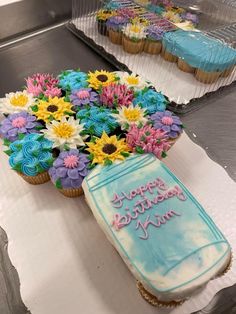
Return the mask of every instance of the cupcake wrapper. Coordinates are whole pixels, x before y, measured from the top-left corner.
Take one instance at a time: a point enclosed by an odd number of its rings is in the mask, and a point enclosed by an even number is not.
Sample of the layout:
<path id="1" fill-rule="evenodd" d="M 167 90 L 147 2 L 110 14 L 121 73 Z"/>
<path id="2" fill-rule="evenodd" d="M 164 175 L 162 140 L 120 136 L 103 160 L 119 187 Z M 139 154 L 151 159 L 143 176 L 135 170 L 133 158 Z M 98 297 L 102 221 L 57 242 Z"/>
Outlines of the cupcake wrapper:
<path id="1" fill-rule="evenodd" d="M 194 68 L 188 64 L 183 60 L 180 58 L 178 58 L 178 67 L 181 71 L 189 73 L 193 73 L 195 72 L 195 68 Z"/>
<path id="2" fill-rule="evenodd" d="M 161 55 L 166 61 L 176 63 L 178 60 L 178 58 L 171 53 L 164 49 L 163 45 L 162 47 L 162 50 Z"/>
<path id="3" fill-rule="evenodd" d="M 118 31 L 115 31 L 110 28 L 108 31 L 110 41 L 114 44 L 121 45 L 122 43 L 122 33 Z"/>
<path id="4" fill-rule="evenodd" d="M 145 40 L 144 48 L 144 52 L 151 54 L 158 54 L 160 53 L 162 48 L 162 44 L 161 41 L 155 41 Z"/>
<path id="5" fill-rule="evenodd" d="M 98 21 L 100 20 L 97 21 L 98 31 L 101 35 L 106 36 L 108 35 L 108 29 L 107 31 L 106 21 Z"/>
<path id="6" fill-rule="evenodd" d="M 81 186 L 80 188 L 74 189 L 59 189 L 59 192 L 65 196 L 68 197 L 72 198 L 77 197 L 83 194 L 83 190 Z"/>
<path id="7" fill-rule="evenodd" d="M 125 36 L 123 35 L 122 39 L 122 43 L 124 51 L 133 54 L 137 54 L 142 52 L 143 50 L 144 45 L 144 41 L 142 40 L 137 41 L 133 41 Z"/>
<path id="8" fill-rule="evenodd" d="M 39 175 L 33 176 L 28 176 L 21 173 L 17 172 L 18 175 L 22 177 L 25 181 L 29 183 L 29 184 L 36 185 L 42 184 L 48 182 L 50 179 L 49 175 L 47 171 L 43 172 L 38 174 Z"/>
<path id="9" fill-rule="evenodd" d="M 183 304 L 184 300 L 177 301 L 173 301 L 165 302 L 158 300 L 156 296 L 153 295 L 144 288 L 141 282 L 137 281 L 137 287 L 141 295 L 145 300 L 146 301 L 153 306 L 158 307 L 171 308 L 176 307 L 182 304 Z"/>
<path id="10" fill-rule="evenodd" d="M 224 78 L 229 76 L 233 71 L 234 70 L 234 66 L 233 66 L 229 68 L 223 71 L 223 72 L 220 76 L 220 77 L 224 77 Z"/>
<path id="11" fill-rule="evenodd" d="M 210 84 L 216 82 L 220 76 L 221 76 L 223 72 L 206 72 L 200 69 L 196 69 L 196 71 L 195 76 L 197 80 L 201 82 L 206 84 Z"/>

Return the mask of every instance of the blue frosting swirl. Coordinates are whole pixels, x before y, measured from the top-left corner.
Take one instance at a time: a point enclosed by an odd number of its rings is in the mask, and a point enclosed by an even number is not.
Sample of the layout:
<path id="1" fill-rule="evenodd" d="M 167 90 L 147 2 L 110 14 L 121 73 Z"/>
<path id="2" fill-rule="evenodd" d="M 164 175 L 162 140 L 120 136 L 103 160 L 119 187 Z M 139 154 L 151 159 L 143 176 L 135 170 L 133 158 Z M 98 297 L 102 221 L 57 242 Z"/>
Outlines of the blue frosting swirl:
<path id="1" fill-rule="evenodd" d="M 227 69 L 236 64 L 236 50 L 230 47 L 224 43 L 219 40 L 210 37 L 206 35 L 201 32 L 191 31 L 177 30 L 177 31 L 165 33 L 163 39 L 163 45 L 167 51 L 171 53 L 176 56 L 181 58 L 192 67 L 201 69 L 206 72 L 223 71 Z"/>

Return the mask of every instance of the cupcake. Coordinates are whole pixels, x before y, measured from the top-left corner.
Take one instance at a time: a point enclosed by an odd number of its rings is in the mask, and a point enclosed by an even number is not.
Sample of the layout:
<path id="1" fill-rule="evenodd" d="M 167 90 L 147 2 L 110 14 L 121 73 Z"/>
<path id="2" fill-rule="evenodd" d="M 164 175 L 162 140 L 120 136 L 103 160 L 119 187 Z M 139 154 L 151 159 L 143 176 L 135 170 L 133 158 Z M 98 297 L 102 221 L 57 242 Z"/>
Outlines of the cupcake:
<path id="1" fill-rule="evenodd" d="M 78 111 L 77 115 L 77 119 L 82 123 L 84 128 L 88 134 L 93 135 L 100 137 L 104 131 L 108 134 L 112 133 L 118 126 L 118 125 L 115 119 L 112 115 L 112 113 L 110 109 L 102 107 L 99 107 L 91 106 Z"/>
<path id="2" fill-rule="evenodd" d="M 166 157 L 166 153 L 170 148 L 171 146 L 165 134 L 166 133 L 161 130 L 157 130 L 152 127 L 153 126 L 147 125 L 146 125 L 140 128 L 135 124 L 133 124 L 130 128 L 126 136 L 126 141 L 128 145 L 128 146 L 132 152 L 141 153 L 152 153 L 159 159 Z"/>
<path id="3" fill-rule="evenodd" d="M 73 90 L 71 95 L 69 96 L 70 100 L 73 105 L 73 109 L 76 111 L 87 105 L 92 105 L 97 104 L 99 100 L 98 95 L 95 91 L 92 90 L 92 88 L 80 88 L 82 89 Z"/>
<path id="4" fill-rule="evenodd" d="M 34 103 L 35 101 L 33 97 L 33 94 L 29 93 L 25 90 L 23 91 L 19 91 L 15 92 L 7 93 L 4 98 L 0 98 L 0 113 L 6 116 L 6 115 L 23 111 L 27 111 L 29 112 L 31 107 Z"/>
<path id="5" fill-rule="evenodd" d="M 167 110 L 163 112 L 155 112 L 157 113 L 151 115 L 150 118 L 151 121 L 154 129 L 163 131 L 168 138 L 169 141 L 173 144 L 178 138 L 181 134 L 183 130 L 183 125 L 179 117 Z"/>
<path id="6" fill-rule="evenodd" d="M 30 114 L 25 111 L 21 111 L 23 112 L 11 114 L 1 122 L 0 127 L 0 136 L 8 141 L 13 142 L 17 140 L 20 133 L 21 134 L 25 134 L 23 135 L 34 133 L 38 133 L 41 128 L 43 128 L 42 124 L 36 121 L 36 117 Z"/>
<path id="7" fill-rule="evenodd" d="M 20 139 L 15 141 L 9 145 L 9 149 L 5 152 L 9 155 L 9 163 L 13 170 L 14 170 L 27 182 L 34 185 L 41 184 L 51 180 L 48 174 L 48 170 L 51 166 L 53 161 L 52 150 L 52 142 L 44 138 L 43 134 L 29 134 Z"/>
<path id="8" fill-rule="evenodd" d="M 139 53 L 143 51 L 144 43 L 144 41 L 146 37 L 146 28 L 141 24 L 132 24 L 130 23 L 123 27 L 122 32 L 123 32 L 122 43 L 124 51 L 129 52 L 127 53 L 135 54 Z"/>
<path id="9" fill-rule="evenodd" d="M 102 9 L 97 12 L 96 16 L 98 31 L 101 35 L 107 36 L 108 34 L 106 23 L 108 19 L 114 15 L 114 11 L 110 10 L 102 10 Z"/>
<path id="10" fill-rule="evenodd" d="M 102 105 L 110 108 L 114 108 L 118 107 L 127 106 L 131 104 L 134 98 L 134 91 L 125 84 L 115 84 L 113 83 L 109 85 L 102 88 L 100 96 L 100 101 Z"/>
<path id="11" fill-rule="evenodd" d="M 144 48 L 144 52 L 151 54 L 159 54 L 161 51 L 162 45 L 161 41 L 164 33 L 163 29 L 161 27 L 154 25 L 152 25 L 147 28 L 147 35 L 145 41 Z"/>
<path id="12" fill-rule="evenodd" d="M 78 149 L 71 149 L 68 151 L 64 151 L 60 153 L 57 159 L 53 162 L 53 166 L 49 169 L 49 173 L 51 180 L 58 189 L 59 192 L 68 197 L 76 197 L 84 193 L 81 186 L 84 178 L 88 173 L 88 169 L 89 161 L 85 154 L 80 153 Z"/>
<path id="13" fill-rule="evenodd" d="M 113 16 L 107 20 L 106 24 L 108 31 L 108 35 L 111 42 L 115 44 L 121 45 L 122 43 L 122 27 L 126 25 L 128 22 L 128 18 L 122 16 L 118 16 L 117 14 L 117 16 Z"/>
<path id="14" fill-rule="evenodd" d="M 61 96 L 61 90 L 58 86 L 59 81 L 51 75 L 47 73 L 42 73 L 44 74 L 37 73 L 26 79 L 27 88 L 27 92 L 33 94 L 34 97 L 40 97 L 38 98 L 49 97 L 57 97 Z"/>
<path id="15" fill-rule="evenodd" d="M 136 95 L 134 102 L 133 100 L 134 105 L 139 105 L 141 108 L 146 109 L 147 114 L 149 115 L 153 114 L 158 111 L 165 111 L 167 103 L 168 103 L 167 99 L 160 93 L 152 89 L 147 89 L 149 90 L 145 90 L 137 92 Z"/>

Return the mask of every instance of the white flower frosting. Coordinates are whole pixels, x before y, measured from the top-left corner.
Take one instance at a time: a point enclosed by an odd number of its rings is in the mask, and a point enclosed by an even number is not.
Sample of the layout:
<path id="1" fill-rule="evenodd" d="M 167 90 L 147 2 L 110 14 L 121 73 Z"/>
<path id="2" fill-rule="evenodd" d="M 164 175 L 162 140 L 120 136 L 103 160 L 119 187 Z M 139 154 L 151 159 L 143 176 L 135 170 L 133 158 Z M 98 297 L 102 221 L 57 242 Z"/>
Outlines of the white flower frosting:
<path id="1" fill-rule="evenodd" d="M 143 25 L 138 23 L 134 24 L 128 23 L 130 24 L 128 24 L 122 28 L 122 30 L 125 36 L 132 39 L 139 40 L 146 38 L 146 29 Z"/>
<path id="2" fill-rule="evenodd" d="M 83 146 L 85 145 L 84 140 L 88 137 L 87 135 L 83 136 L 79 134 L 84 130 L 83 126 L 84 125 L 79 123 L 79 120 L 75 120 L 74 117 L 68 117 L 70 118 L 63 117 L 60 122 L 55 120 L 54 120 L 46 125 L 46 129 L 42 131 L 47 139 L 51 140 L 53 143 L 53 148 L 57 147 L 62 149 L 66 146 L 70 148 L 77 148 L 77 146 Z"/>
<path id="3" fill-rule="evenodd" d="M 12 93 L 5 94 L 5 98 L 0 98 L 0 112 L 5 114 L 9 114 L 16 113 L 23 111 L 29 111 L 31 105 L 32 106 L 34 102 L 33 94 L 28 93 L 25 89 L 24 91 L 10 92 Z"/>
<path id="4" fill-rule="evenodd" d="M 145 87 L 149 87 L 151 84 L 146 81 L 140 76 L 139 77 L 136 73 L 132 73 L 130 74 L 126 72 L 121 72 L 117 71 L 116 74 L 120 80 L 120 83 L 125 85 L 130 88 L 133 88 L 135 91 L 144 89 Z"/>
<path id="5" fill-rule="evenodd" d="M 146 110 L 141 108 L 142 107 L 136 106 L 134 107 L 132 103 L 131 105 L 127 106 L 129 107 L 123 106 L 118 109 L 119 113 L 116 114 L 112 114 L 112 115 L 117 121 L 120 124 L 122 129 L 128 129 L 131 124 L 142 125 L 142 126 L 145 125 L 148 120 L 144 115 Z"/>

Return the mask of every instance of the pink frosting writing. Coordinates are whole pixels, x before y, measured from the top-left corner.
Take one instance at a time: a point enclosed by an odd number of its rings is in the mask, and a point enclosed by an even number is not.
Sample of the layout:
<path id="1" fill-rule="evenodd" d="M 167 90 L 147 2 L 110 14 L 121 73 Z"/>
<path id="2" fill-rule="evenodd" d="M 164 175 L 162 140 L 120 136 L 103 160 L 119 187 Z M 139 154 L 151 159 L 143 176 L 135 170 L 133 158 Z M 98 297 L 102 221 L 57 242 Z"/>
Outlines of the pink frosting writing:
<path id="1" fill-rule="evenodd" d="M 139 236 L 139 238 L 144 239 L 148 239 L 149 235 L 147 230 L 150 225 L 157 228 L 160 228 L 162 224 L 164 224 L 174 216 L 179 216 L 181 215 L 172 210 L 171 210 L 162 215 L 162 216 L 155 214 L 154 216 L 156 221 L 150 220 L 150 215 L 148 215 L 144 223 L 139 220 L 137 221 L 136 226 L 136 230 L 138 230 L 140 228 L 143 232 L 144 233 L 143 236 Z"/>
<path id="2" fill-rule="evenodd" d="M 152 195 L 154 192 L 154 188 L 158 188 L 161 190 L 166 190 L 169 188 L 168 187 L 164 182 L 162 179 L 158 178 L 152 182 L 148 182 L 146 185 L 142 185 L 136 189 L 131 191 L 127 193 L 125 192 L 121 192 L 121 196 L 116 193 L 114 195 L 112 200 L 110 201 L 113 203 L 113 207 L 117 208 L 121 208 L 123 205 L 123 201 L 124 199 L 131 200 L 136 196 L 139 195 L 144 196 L 144 192 L 149 191 Z"/>
<path id="3" fill-rule="evenodd" d="M 142 223 L 138 216 L 142 215 L 153 208 L 156 205 L 168 199 L 173 197 L 177 197 L 181 201 L 185 201 L 186 197 L 182 189 L 177 185 L 171 188 L 169 188 L 163 180 L 158 178 L 152 182 L 149 182 L 145 185 L 139 186 L 138 188 L 127 193 L 125 192 L 121 192 L 121 195 L 115 193 L 111 202 L 114 208 L 122 208 L 124 200 L 130 201 L 138 195 L 142 198 L 136 201 L 132 210 L 131 211 L 127 205 L 125 208 L 126 213 L 123 215 L 119 213 L 114 213 L 114 218 L 112 222 L 112 226 L 118 231 L 124 227 L 127 226 L 134 220 L 136 221 L 136 230 L 140 229 L 143 231 L 143 235 L 138 237 L 141 239 L 147 239 L 149 235 L 147 230 L 150 225 L 154 227 L 159 228 L 173 217 L 176 216 L 180 216 L 180 214 L 173 210 L 169 210 L 163 215 L 154 214 L 153 220 L 150 219 L 150 215 L 147 216 L 145 221 Z M 152 198 L 148 197 L 144 194 L 148 191 L 151 195 L 152 193 Z M 157 190 L 157 194 L 153 195 L 155 189 Z"/>

